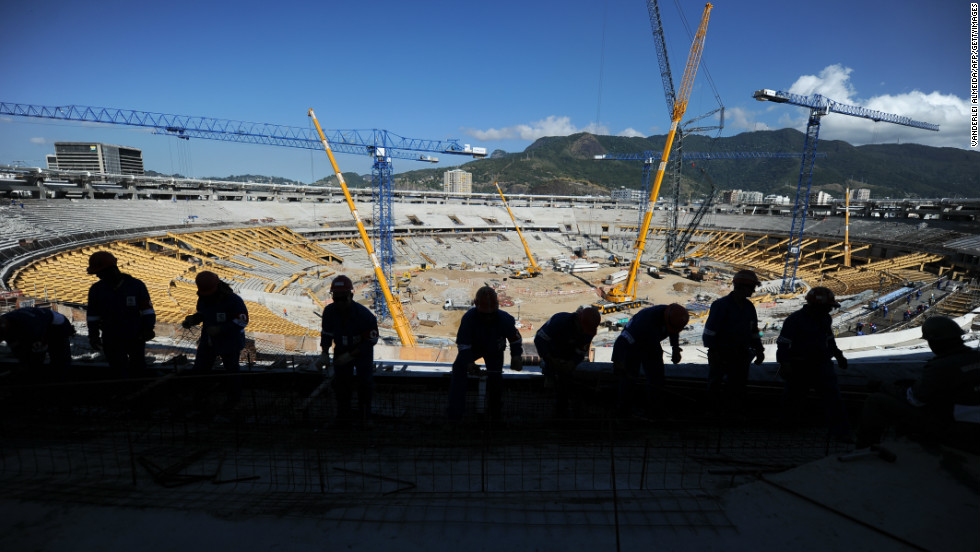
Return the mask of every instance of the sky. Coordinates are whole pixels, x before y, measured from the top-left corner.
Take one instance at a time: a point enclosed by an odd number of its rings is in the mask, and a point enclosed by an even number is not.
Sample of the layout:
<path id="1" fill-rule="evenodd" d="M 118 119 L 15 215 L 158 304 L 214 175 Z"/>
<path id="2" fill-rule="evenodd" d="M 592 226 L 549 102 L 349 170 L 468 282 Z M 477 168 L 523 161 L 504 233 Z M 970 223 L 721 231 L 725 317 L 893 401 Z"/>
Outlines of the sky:
<path id="1" fill-rule="evenodd" d="M 624 136 L 666 134 L 670 121 L 645 2 L 639 0 L 487 1 L 257 2 L 245 0 L 233 4 L 203 0 L 136 3 L 108 0 L 92 3 L 36 0 L 8 4 L 0 21 L 0 102 L 27 104 L 95 106 L 312 128 L 307 112 L 312 107 L 324 129 L 384 129 L 396 135 L 519 152 L 539 138 L 584 132 Z M 828 0 L 819 4 L 761 0 L 753 2 L 717 2 L 711 11 L 703 55 L 684 120 L 717 109 L 719 97 L 727 112 L 722 137 L 757 130 L 806 127 L 807 108 L 754 101 L 751 94 L 762 87 L 824 97 L 940 125 L 939 133 L 835 114 L 823 118 L 819 138 L 859 144 L 910 143 L 970 149 L 970 3 L 958 0 L 870 2 Z M 142 129 L 0 116 L 0 162 L 41 167 L 57 141 L 102 142 L 141 148 L 146 169 L 195 177 L 259 174 L 311 182 L 334 173 L 324 151 L 202 140 L 179 140 Z M 675 89 L 679 90 L 692 40 L 705 5 L 699 1 L 661 0 L 660 7 Z M 370 157 L 338 153 L 337 162 L 343 172 L 370 173 Z M 394 173 L 432 167 L 431 163 L 394 159 Z M 434 153 L 441 167 L 458 166 L 472 158 Z"/>

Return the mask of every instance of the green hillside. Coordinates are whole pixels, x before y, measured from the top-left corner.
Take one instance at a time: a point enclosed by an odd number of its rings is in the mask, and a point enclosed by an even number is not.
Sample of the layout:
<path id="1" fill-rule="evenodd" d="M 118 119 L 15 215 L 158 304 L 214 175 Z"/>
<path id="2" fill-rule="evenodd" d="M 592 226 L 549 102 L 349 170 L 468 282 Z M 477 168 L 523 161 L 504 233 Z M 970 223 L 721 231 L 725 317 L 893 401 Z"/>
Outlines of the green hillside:
<path id="1" fill-rule="evenodd" d="M 506 192 L 557 195 L 604 194 L 619 187 L 638 188 L 642 187 L 642 162 L 597 160 L 593 157 L 599 154 L 652 152 L 659 158 L 667 137 L 627 138 L 582 133 L 569 136 L 541 138 L 519 153 L 496 152 L 488 158 L 463 164 L 459 167 L 472 173 L 474 191 L 492 192 L 495 179 Z M 813 188 L 840 197 L 845 185 L 870 188 L 873 197 L 977 197 L 980 187 L 980 152 L 909 144 L 893 144 L 854 146 L 842 141 L 820 140 L 817 151 L 826 154 L 826 158 L 818 158 L 814 167 Z M 718 189 L 743 189 L 794 196 L 799 178 L 800 159 L 759 159 L 755 160 L 718 160 L 687 162 L 682 170 L 681 198 L 704 193 L 709 187 L 697 167 L 710 174 Z M 697 135 L 684 137 L 684 150 L 688 152 L 803 152 L 804 134 L 795 130 L 784 129 L 773 131 L 757 131 L 718 139 Z M 400 189 L 440 189 L 445 168 L 409 171 L 395 176 L 395 188 Z M 666 194 L 670 183 L 664 182 L 661 194 Z"/>

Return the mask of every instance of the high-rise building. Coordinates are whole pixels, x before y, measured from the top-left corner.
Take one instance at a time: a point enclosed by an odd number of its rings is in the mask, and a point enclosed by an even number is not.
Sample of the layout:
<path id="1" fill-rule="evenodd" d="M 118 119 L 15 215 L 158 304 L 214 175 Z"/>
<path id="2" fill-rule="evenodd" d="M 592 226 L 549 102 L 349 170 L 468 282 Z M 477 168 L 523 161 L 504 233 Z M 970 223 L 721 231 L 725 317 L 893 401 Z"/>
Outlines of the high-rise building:
<path id="1" fill-rule="evenodd" d="M 853 191 L 851 199 L 853 201 L 868 201 L 870 198 L 870 189 L 864 188 L 860 188 Z"/>
<path id="2" fill-rule="evenodd" d="M 96 173 L 102 173 L 128 175 L 144 175 L 144 169 L 141 149 L 97 143 L 63 142 L 55 142 L 55 156 L 47 155 L 47 161 L 48 167 L 63 170 L 86 171 Z"/>
<path id="3" fill-rule="evenodd" d="M 444 172 L 444 191 L 450 193 L 457 193 L 472 194 L 472 174 L 466 171 L 459 169 L 454 169 Z"/>

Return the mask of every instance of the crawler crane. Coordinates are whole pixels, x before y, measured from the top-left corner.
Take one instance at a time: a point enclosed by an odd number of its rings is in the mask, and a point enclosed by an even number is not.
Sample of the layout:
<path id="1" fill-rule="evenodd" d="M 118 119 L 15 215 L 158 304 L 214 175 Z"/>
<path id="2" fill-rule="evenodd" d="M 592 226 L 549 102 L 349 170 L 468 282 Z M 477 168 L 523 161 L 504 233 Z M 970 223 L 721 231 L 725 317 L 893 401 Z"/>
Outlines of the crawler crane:
<path id="1" fill-rule="evenodd" d="M 531 253 L 527 242 L 523 236 L 519 225 L 504 196 L 498 183 L 495 181 L 495 186 L 503 202 L 505 207 L 513 222 L 516 230 L 524 248 L 524 250 L 529 262 L 529 266 L 524 269 L 519 270 L 514 273 L 512 277 L 522 279 L 531 278 L 540 275 L 541 271 L 539 267 L 536 263 Z"/>
<path id="2" fill-rule="evenodd" d="M 643 220 L 635 246 L 636 254 L 630 266 L 626 281 L 603 292 L 603 301 L 594 304 L 602 313 L 628 309 L 639 305 L 643 302 L 636 298 L 637 275 L 645 247 L 647 234 L 649 230 L 655 204 L 657 200 L 677 127 L 686 110 L 698 65 L 700 61 L 712 4 L 706 3 L 698 30 L 694 38 L 682 81 L 680 92 L 677 96 L 674 103 L 670 127 L 663 152 L 651 190 Z"/>
<path id="3" fill-rule="evenodd" d="M 386 301 L 393 321 L 393 326 L 403 346 L 416 347 L 416 340 L 412 332 L 411 327 L 405 315 L 400 301 L 394 298 L 383 269 L 362 221 L 348 189 L 344 178 L 337 164 L 328 141 L 318 121 L 312 108 L 310 108 L 308 114 L 312 120 L 346 199 L 348 206 L 355 221 L 366 251 L 373 264 L 376 278 Z"/>

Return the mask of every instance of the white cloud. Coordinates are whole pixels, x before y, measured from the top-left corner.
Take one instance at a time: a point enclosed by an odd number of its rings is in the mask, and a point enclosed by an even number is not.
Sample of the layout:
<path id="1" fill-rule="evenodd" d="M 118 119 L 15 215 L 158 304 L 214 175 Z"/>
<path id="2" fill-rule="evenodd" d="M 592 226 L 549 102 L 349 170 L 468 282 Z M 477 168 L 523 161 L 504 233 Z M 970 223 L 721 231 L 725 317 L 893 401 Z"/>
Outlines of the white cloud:
<path id="1" fill-rule="evenodd" d="M 937 92 L 926 93 L 918 90 L 895 95 L 887 94 L 862 99 L 849 81 L 853 69 L 837 64 L 826 67 L 817 75 L 802 75 L 789 87 L 788 92 L 804 95 L 819 94 L 841 103 L 903 116 L 918 121 L 937 124 L 941 129 L 937 132 L 884 122 L 876 123 L 868 119 L 837 114 L 829 114 L 821 121 L 820 140 L 842 140 L 855 145 L 908 142 L 940 147 L 969 148 L 969 103 L 967 99 Z M 780 110 L 777 128 L 792 127 L 805 132 L 809 112 L 805 109 L 769 104 L 764 111 L 770 114 Z M 756 116 L 750 113 L 732 113 L 739 110 L 735 108 L 728 111 L 735 122 L 732 126 L 746 130 L 759 130 L 750 125 Z"/>
<path id="2" fill-rule="evenodd" d="M 45 145 L 48 143 L 45 137 L 33 137 L 31 138 L 30 139 L 30 143 L 40 145 Z"/>
<path id="3" fill-rule="evenodd" d="M 631 127 L 617 133 L 617 136 L 624 137 L 645 137 L 644 134 L 636 130 Z"/>
<path id="4" fill-rule="evenodd" d="M 546 136 L 564 136 L 584 132 L 600 135 L 610 135 L 611 131 L 608 126 L 602 124 L 590 123 L 584 127 L 578 127 L 572 123 L 570 117 L 551 115 L 544 119 L 525 124 L 519 124 L 498 129 L 492 128 L 484 130 L 476 129 L 463 129 L 464 133 L 482 141 L 490 141 L 516 139 L 529 141 L 533 141 Z M 617 135 L 624 136 L 644 136 L 635 130 L 629 127 Z"/>

